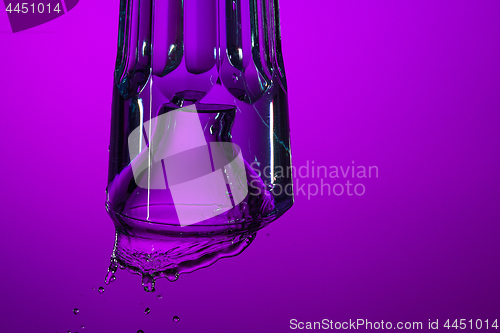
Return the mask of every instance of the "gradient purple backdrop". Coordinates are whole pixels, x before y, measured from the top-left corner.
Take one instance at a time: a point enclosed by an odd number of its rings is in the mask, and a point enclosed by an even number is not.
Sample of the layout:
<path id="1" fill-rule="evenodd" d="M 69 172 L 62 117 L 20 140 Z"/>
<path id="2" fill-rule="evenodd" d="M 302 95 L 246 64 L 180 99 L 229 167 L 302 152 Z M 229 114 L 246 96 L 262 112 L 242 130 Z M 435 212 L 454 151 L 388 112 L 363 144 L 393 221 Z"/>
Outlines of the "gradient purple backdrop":
<path id="1" fill-rule="evenodd" d="M 95 290 L 103 284 L 114 240 L 114 227 L 104 208 L 108 152 L 112 83 L 117 41 L 118 1 L 86 0 L 63 17 L 24 32 L 11 34 L 6 12 L 0 13 L 2 146 L 2 227 L 0 249 L 2 266 L 0 328 L 1 332 L 137 332 L 274 332 L 289 332 L 289 319 L 312 321 L 327 318 L 337 321 L 364 318 L 374 321 L 422 321 L 425 326 L 429 319 L 500 319 L 500 138 L 500 1 L 318 1 L 312 2 L 281 0 L 284 59 L 288 78 L 293 160 L 296 167 L 309 161 L 324 165 L 378 165 L 381 177 L 366 181 L 366 194 L 361 197 L 316 197 L 310 200 L 300 194 L 290 212 L 259 233 L 254 243 L 239 257 L 222 260 L 208 268 L 181 277 L 175 284 L 159 279 L 154 295 L 143 292 L 139 277 L 122 271 L 102 295 Z M 178 324 L 171 321 L 174 314 L 182 318 Z M 146 307 L 152 308 L 149 315 L 142 314 Z"/>

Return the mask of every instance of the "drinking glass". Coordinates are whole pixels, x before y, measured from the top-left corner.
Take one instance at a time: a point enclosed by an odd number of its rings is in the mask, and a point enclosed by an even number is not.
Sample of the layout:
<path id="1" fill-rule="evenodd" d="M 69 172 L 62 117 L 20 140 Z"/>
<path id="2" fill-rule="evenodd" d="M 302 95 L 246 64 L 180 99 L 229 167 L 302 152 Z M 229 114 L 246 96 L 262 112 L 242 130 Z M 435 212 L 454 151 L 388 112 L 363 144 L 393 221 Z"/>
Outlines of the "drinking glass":
<path id="1" fill-rule="evenodd" d="M 116 227 L 115 259 L 130 263 L 132 254 L 143 253 L 149 245 L 138 245 L 137 240 L 186 239 L 213 237 L 196 243 L 209 253 L 214 253 L 236 243 L 243 244 L 254 238 L 255 232 L 278 218 L 293 205 L 293 193 L 286 77 L 282 58 L 278 0 L 121 0 L 120 5 L 117 57 L 114 76 L 106 208 Z M 167 245 L 164 252 L 174 247 Z"/>
<path id="2" fill-rule="evenodd" d="M 293 194 L 286 79 L 282 60 L 278 0 L 121 0 L 117 59 L 115 68 L 109 153 L 109 177 L 106 207 L 111 216 L 127 224 L 151 223 L 163 230 L 178 232 L 234 232 L 260 228 L 282 215 L 293 204 Z"/>

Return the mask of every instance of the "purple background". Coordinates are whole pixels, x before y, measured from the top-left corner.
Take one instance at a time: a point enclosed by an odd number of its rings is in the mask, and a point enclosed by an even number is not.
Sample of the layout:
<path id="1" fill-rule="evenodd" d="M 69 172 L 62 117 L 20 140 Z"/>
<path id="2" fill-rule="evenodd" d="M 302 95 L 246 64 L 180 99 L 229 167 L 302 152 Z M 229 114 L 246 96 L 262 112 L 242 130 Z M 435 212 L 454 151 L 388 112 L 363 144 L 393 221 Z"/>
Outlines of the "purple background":
<path id="1" fill-rule="evenodd" d="M 297 197 L 292 211 L 259 233 L 255 242 L 239 257 L 219 261 L 213 266 L 182 277 L 174 283 L 159 279 L 155 295 L 142 292 L 139 276 L 120 271 L 115 282 L 99 295 L 96 290 L 103 282 L 114 240 L 114 228 L 104 209 L 112 84 L 117 39 L 118 1 L 86 0 L 65 16 L 35 28 L 12 35 L 5 12 L 0 13 L 2 150 L 1 241 L 0 327 L 2 332 L 137 332 L 283 332 L 289 331 L 289 319 L 312 321 L 327 318 L 337 321 L 364 318 L 374 321 L 422 321 L 426 326 L 429 319 L 500 319 L 500 200 L 499 188 L 500 152 L 500 1 L 313 1 L 281 1 L 284 58 L 288 79 L 294 165 L 301 166 L 308 160 L 323 165 L 378 165 L 381 177 L 365 181 L 366 193 L 363 197 Z M 151 307 L 151 314 L 144 316 L 144 307 Z M 179 324 L 172 321 L 173 315 L 181 316 Z M 81 309 L 77 316 L 71 312 L 74 307 Z"/>

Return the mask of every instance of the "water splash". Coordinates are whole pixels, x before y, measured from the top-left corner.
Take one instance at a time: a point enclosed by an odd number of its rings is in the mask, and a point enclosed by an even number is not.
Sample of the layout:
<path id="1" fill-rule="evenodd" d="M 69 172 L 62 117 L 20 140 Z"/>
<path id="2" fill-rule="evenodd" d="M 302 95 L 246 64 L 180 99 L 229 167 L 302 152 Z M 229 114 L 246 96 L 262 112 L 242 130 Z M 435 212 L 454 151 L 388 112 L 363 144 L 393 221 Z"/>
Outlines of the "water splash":
<path id="1" fill-rule="evenodd" d="M 212 237 L 196 237 L 196 235 L 182 235 L 156 234 L 150 228 L 147 233 L 143 230 L 129 228 L 126 232 L 122 229 L 117 228 L 115 246 L 111 259 L 108 275 L 119 265 L 123 266 L 130 272 L 142 276 L 142 288 L 147 292 L 154 292 L 156 279 L 165 278 L 171 282 L 177 281 L 181 274 L 190 273 L 213 264 L 220 259 L 238 255 L 252 243 L 256 236 L 256 232 L 249 232 L 233 235 L 216 235 Z M 159 295 L 158 299 L 163 298 Z"/>

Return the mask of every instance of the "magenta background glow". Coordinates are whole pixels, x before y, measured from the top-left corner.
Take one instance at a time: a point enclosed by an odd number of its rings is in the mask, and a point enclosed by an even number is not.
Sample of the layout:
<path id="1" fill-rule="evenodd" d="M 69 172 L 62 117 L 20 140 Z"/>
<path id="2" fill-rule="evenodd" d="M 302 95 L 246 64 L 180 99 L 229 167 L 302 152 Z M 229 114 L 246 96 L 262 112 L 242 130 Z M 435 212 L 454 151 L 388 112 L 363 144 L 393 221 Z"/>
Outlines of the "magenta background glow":
<path id="1" fill-rule="evenodd" d="M 455 319 L 500 319 L 500 193 L 500 137 L 500 3 L 496 1 L 315 1 L 281 1 L 283 52 L 288 81 L 293 163 L 297 168 L 308 163 L 330 166 L 377 165 L 380 178 L 364 180 L 367 192 L 362 196 L 297 196 L 292 210 L 260 232 L 254 242 L 238 257 L 221 260 L 212 266 L 184 276 L 174 283 L 159 279 L 154 295 L 143 292 L 139 277 L 122 271 L 102 295 L 96 291 L 103 283 L 114 241 L 114 227 L 104 208 L 112 90 L 118 23 L 118 2 L 86 0 L 64 15 L 39 27 L 12 34 L 6 12 L 0 13 L 2 141 L 2 229 L 0 247 L 2 267 L 0 331 L 10 332 L 138 332 L 288 332 L 290 318 L 304 321 L 366 319 L 373 321 L 419 321 Z M 177 324 L 171 320 L 176 314 L 181 320 Z M 151 307 L 151 314 L 144 315 L 144 308 Z"/>

